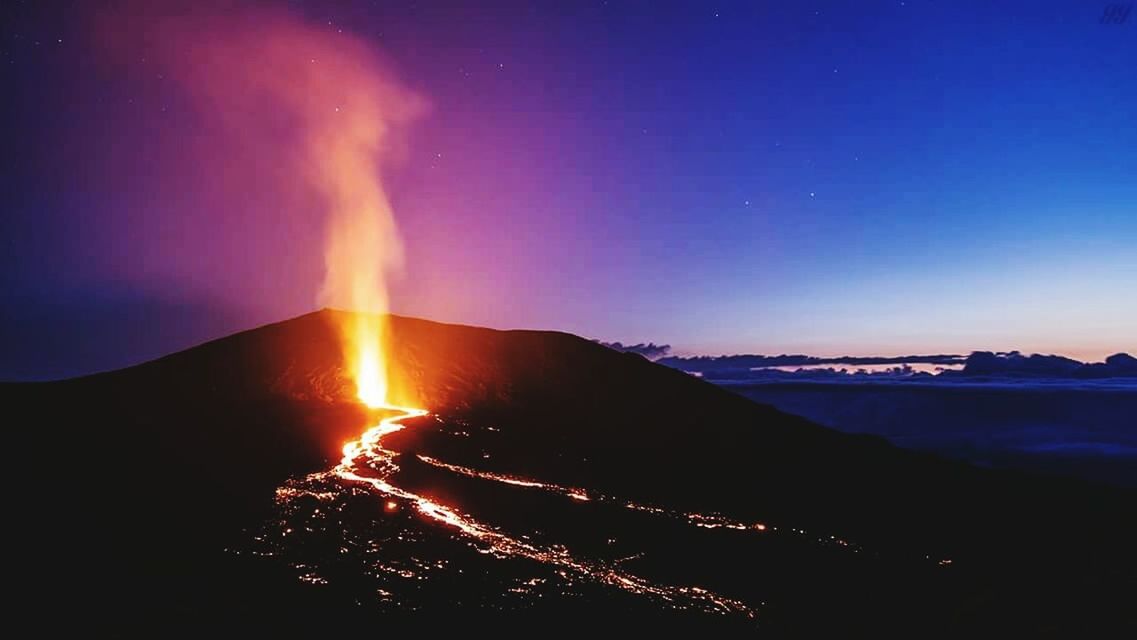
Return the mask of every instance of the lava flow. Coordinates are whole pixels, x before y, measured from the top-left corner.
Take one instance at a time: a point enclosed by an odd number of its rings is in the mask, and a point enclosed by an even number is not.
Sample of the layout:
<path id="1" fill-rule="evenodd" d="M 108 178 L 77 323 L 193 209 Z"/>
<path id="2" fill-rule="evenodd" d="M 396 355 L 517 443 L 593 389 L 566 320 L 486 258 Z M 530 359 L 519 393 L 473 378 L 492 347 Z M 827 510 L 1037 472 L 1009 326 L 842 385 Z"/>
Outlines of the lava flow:
<path id="1" fill-rule="evenodd" d="M 399 469 L 395 461 L 396 452 L 382 446 L 384 437 L 406 428 L 401 421 L 429 414 L 425 409 L 383 406 L 382 409 L 394 411 L 396 415 L 382 419 L 376 426 L 366 431 L 360 438 L 345 445 L 343 459 L 330 473 L 345 481 L 368 484 L 386 500 L 399 499 L 410 502 L 423 516 L 455 529 L 476 542 L 486 546 L 490 552 L 499 557 L 518 557 L 536 561 L 569 571 L 582 578 L 622 589 L 630 593 L 657 598 L 677 608 L 698 608 L 709 612 L 742 614 L 752 618 L 756 612 L 744 603 L 695 586 L 683 587 L 657 585 L 644 578 L 630 574 L 606 563 L 576 558 L 564 547 L 542 547 L 515 538 L 441 503 L 393 484 L 390 480 Z"/>

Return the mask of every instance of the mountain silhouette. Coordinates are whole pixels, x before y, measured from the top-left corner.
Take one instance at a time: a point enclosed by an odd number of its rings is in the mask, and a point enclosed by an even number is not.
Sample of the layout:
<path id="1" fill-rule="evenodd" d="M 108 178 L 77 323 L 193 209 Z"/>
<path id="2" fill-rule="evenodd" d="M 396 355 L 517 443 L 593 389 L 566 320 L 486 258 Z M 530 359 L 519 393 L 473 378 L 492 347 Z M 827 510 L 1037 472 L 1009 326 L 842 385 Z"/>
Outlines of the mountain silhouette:
<path id="1" fill-rule="evenodd" d="M 602 617 L 657 630 L 760 629 L 772 635 L 807 635 L 821 632 L 946 635 L 979 630 L 1032 635 L 1094 634 L 1133 629 L 1135 491 L 980 468 L 894 447 L 879 438 L 838 433 L 646 359 L 568 334 L 542 331 L 500 331 L 390 316 L 396 394 L 432 412 L 385 439 L 397 494 L 386 500 L 330 479 L 299 480 L 332 468 L 377 417 L 354 402 L 342 364 L 335 323 L 344 312 L 325 310 L 224 338 L 138 366 L 68 381 L 0 384 L 0 396 L 10 420 L 13 572 L 28 603 L 66 603 L 76 614 L 52 622 L 134 635 L 190 629 L 295 633 L 417 625 L 478 625 L 588 629 Z M 549 551 L 510 555 L 415 512 L 407 496 L 429 496 L 515 544 Z"/>

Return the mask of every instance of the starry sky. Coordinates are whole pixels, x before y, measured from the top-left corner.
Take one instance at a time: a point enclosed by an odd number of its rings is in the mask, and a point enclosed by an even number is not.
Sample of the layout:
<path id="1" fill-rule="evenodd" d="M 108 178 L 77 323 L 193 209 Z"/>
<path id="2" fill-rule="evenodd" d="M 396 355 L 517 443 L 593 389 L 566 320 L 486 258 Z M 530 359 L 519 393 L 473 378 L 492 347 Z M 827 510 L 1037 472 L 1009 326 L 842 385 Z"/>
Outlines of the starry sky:
<path id="1" fill-rule="evenodd" d="M 666 342 L 682 354 L 781 353 L 880 355 L 1014 349 L 1096 359 L 1137 344 L 1137 12 L 1122 24 L 1102 24 L 1104 1 L 619 2 L 264 2 L 255 4 L 366 42 L 431 108 L 407 132 L 405 150 L 383 173 L 405 244 L 406 266 L 391 290 L 395 312 L 485 326 L 558 329 L 605 340 Z M 232 332 L 314 310 L 323 265 L 319 217 L 286 213 L 271 166 L 244 173 L 238 189 L 206 179 L 235 158 L 183 153 L 210 147 L 212 132 L 176 82 L 139 52 L 128 68 L 107 63 L 92 44 L 92 14 L 109 5 L 10 1 L 0 8 L 1 133 L 0 222 L 0 379 L 50 378 L 120 367 Z"/>

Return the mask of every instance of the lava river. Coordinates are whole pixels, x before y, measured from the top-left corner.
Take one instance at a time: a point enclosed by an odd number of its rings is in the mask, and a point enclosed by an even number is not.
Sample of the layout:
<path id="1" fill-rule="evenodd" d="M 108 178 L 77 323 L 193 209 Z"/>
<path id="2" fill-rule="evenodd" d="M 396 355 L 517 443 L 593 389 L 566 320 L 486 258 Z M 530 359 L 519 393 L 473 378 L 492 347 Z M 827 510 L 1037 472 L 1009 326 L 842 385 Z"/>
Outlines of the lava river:
<path id="1" fill-rule="evenodd" d="M 522 609 L 536 602 L 579 596 L 610 603 L 618 601 L 703 615 L 727 616 L 741 620 L 757 619 L 767 593 L 762 587 L 794 577 L 794 556 L 804 546 L 849 558 L 873 555 L 840 537 L 760 522 L 741 521 L 716 513 L 696 513 L 626 499 L 594 489 L 568 486 L 451 463 L 424 453 L 395 451 L 388 442 L 410 424 L 436 437 L 463 439 L 459 444 L 471 451 L 491 450 L 497 430 L 456 424 L 419 409 L 385 407 L 388 416 L 344 447 L 342 460 L 333 469 L 291 481 L 277 490 L 277 517 L 256 538 L 255 552 L 287 561 L 303 581 L 318 585 L 352 585 L 388 609 L 412 611 L 455 600 L 495 609 Z M 753 565 L 768 568 L 763 574 L 753 574 Z M 734 579 L 714 581 L 733 572 Z M 789 567 L 779 576 L 779 562 Z"/>
<path id="2" fill-rule="evenodd" d="M 697 586 L 674 586 L 662 585 L 624 571 L 610 563 L 575 557 L 566 547 L 538 545 L 510 535 L 440 502 L 392 483 L 392 479 L 398 472 L 397 453 L 383 446 L 384 437 L 404 429 L 403 420 L 428 415 L 426 410 L 401 407 L 382 407 L 395 413 L 366 431 L 360 438 L 345 445 L 343 458 L 335 468 L 281 488 L 277 493 L 278 502 L 286 503 L 304 496 L 333 501 L 335 493 L 312 488 L 319 485 L 325 487 L 333 476 L 346 484 L 360 484 L 369 487 L 389 512 L 398 508 L 400 502 L 411 505 L 421 516 L 457 532 L 481 551 L 502 559 L 523 558 L 557 569 L 562 577 L 573 576 L 641 596 L 652 598 L 675 608 L 694 609 L 754 617 L 755 610 L 743 602 L 723 596 Z M 589 500 L 583 491 L 574 491 L 543 483 L 481 472 L 440 462 L 425 456 L 418 457 L 425 462 L 467 476 L 476 476 L 513 485 L 558 492 L 578 500 Z M 319 575 L 308 573 L 300 577 L 311 582 L 325 582 Z"/>

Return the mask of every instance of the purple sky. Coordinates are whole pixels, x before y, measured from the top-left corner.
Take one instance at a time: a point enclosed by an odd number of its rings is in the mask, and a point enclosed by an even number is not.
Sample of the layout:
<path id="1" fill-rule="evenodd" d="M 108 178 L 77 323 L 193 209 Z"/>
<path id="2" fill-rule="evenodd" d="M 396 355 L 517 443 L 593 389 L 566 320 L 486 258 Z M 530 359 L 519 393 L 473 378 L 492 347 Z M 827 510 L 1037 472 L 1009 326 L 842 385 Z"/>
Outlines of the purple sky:
<path id="1" fill-rule="evenodd" d="M 432 107 L 408 129 L 404 158 L 385 175 L 405 243 L 406 269 L 392 290 L 396 312 L 478 325 L 559 329 L 606 340 L 668 342 L 680 353 L 894 354 L 1019 349 L 1097 359 L 1117 351 L 1137 351 L 1137 179 L 1137 81 L 1137 24 L 1101 25 L 1099 4 L 1080 2 L 908 2 L 782 3 L 513 2 L 455 8 L 431 3 L 309 2 L 269 3 L 330 34 L 359 37 Z M 1 378 L 49 377 L 120 366 L 230 332 L 314 309 L 322 274 L 322 216 L 258 149 L 241 149 L 214 127 L 176 79 L 122 41 L 127 66 L 93 53 L 92 16 L 47 3 L 11 3 L 0 10 L 0 75 L 4 131 Z M 266 112 L 266 126 L 289 127 Z"/>

